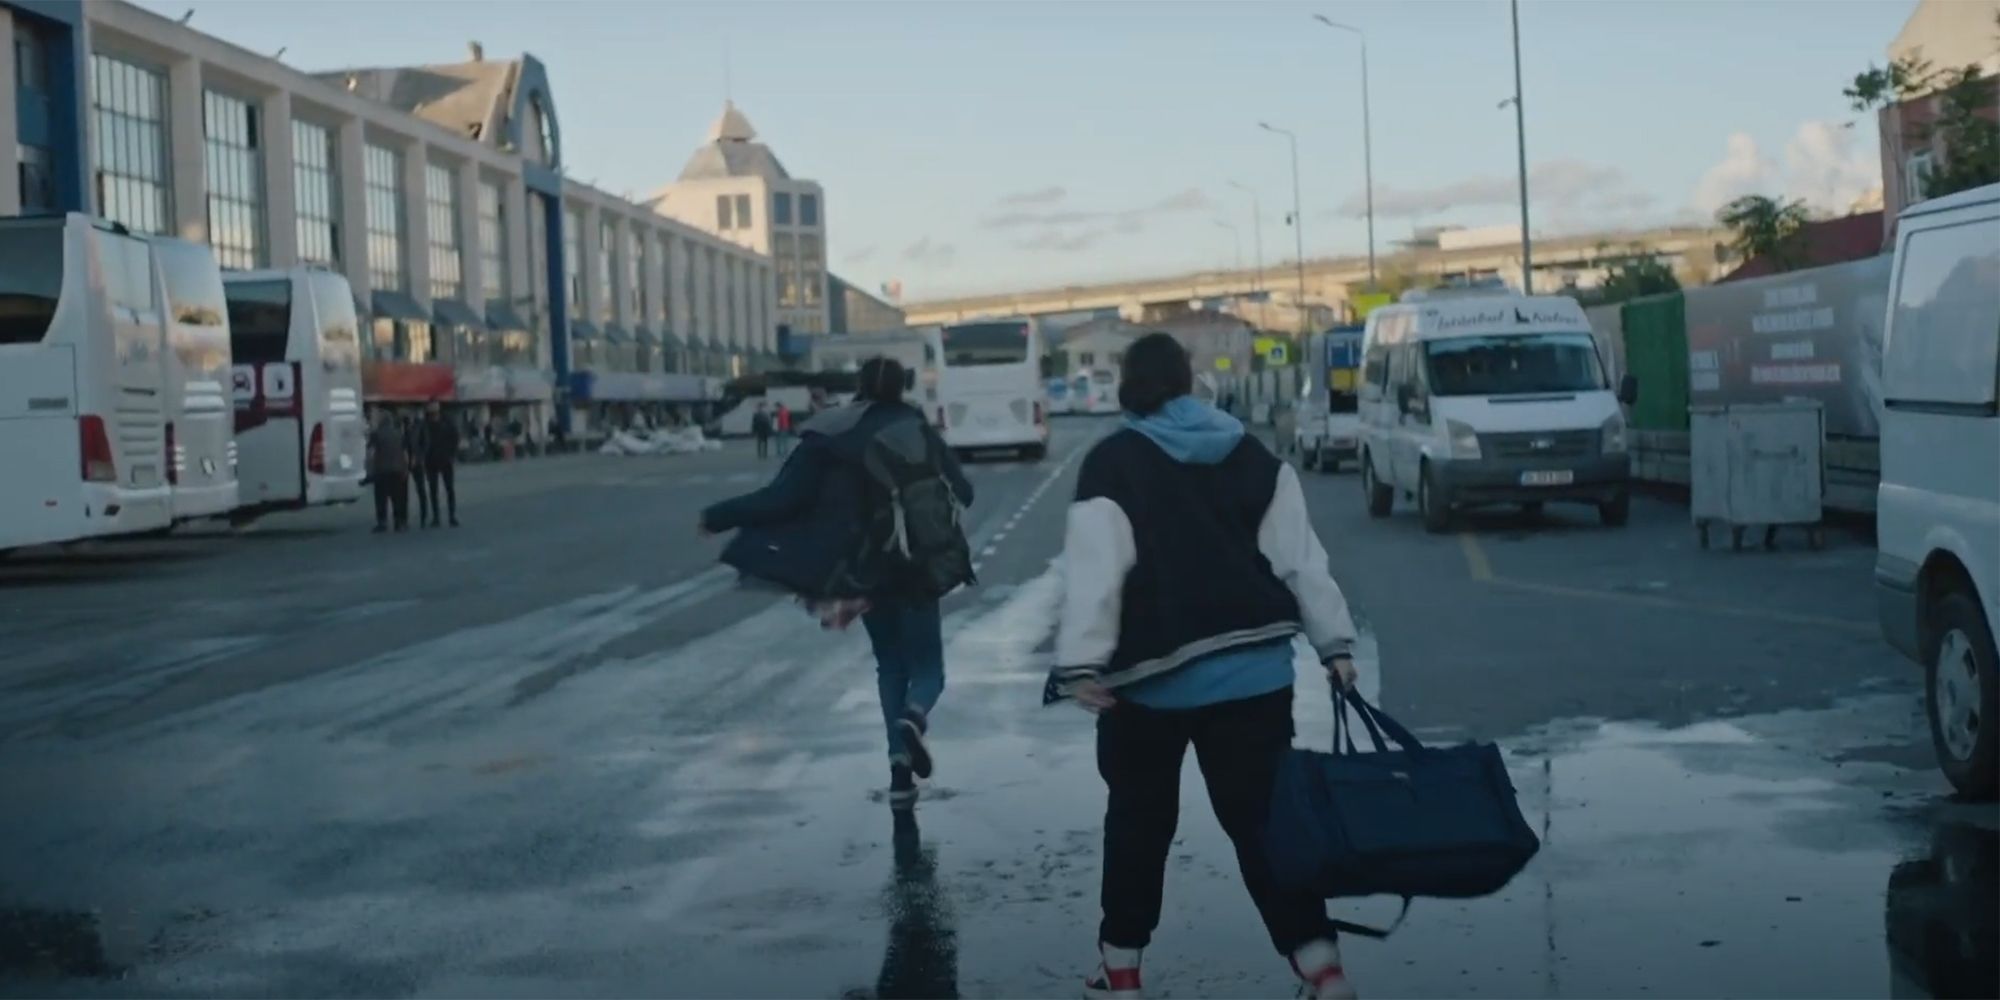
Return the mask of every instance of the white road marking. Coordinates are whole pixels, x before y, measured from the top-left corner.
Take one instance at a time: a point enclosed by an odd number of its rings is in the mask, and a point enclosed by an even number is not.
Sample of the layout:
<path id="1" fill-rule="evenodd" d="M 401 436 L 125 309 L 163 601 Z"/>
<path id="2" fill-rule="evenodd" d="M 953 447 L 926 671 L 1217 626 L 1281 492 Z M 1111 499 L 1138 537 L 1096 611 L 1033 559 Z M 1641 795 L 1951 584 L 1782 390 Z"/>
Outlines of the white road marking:
<path id="1" fill-rule="evenodd" d="M 689 485 L 699 485 L 712 483 L 716 481 L 716 476 L 708 473 L 696 473 L 684 477 L 683 483 Z"/>

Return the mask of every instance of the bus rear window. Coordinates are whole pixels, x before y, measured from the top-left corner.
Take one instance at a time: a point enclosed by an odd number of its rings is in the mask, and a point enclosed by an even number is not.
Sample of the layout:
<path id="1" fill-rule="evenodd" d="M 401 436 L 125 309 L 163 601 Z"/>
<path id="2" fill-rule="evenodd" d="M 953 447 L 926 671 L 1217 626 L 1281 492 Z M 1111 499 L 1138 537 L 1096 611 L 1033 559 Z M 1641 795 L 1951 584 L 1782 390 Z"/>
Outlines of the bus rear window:
<path id="1" fill-rule="evenodd" d="M 240 364 L 285 361 L 291 316 L 291 282 L 281 279 L 268 281 L 227 282 L 226 293 L 233 359 Z"/>
<path id="2" fill-rule="evenodd" d="M 0 344 L 40 343 L 47 332 L 60 299 L 63 274 L 64 232 L 60 219 L 49 222 L 0 228 Z"/>
<path id="3" fill-rule="evenodd" d="M 225 314 L 225 296 L 219 270 L 212 253 L 206 246 L 179 240 L 159 239 L 153 241 L 153 251 L 163 277 L 172 320 L 181 325 L 216 327 L 223 326 Z"/>
<path id="4" fill-rule="evenodd" d="M 955 367 L 991 365 L 1019 364 L 1027 360 L 1029 344 L 1027 324 L 1015 322 L 976 323 L 945 327 L 941 333 L 946 365 Z"/>

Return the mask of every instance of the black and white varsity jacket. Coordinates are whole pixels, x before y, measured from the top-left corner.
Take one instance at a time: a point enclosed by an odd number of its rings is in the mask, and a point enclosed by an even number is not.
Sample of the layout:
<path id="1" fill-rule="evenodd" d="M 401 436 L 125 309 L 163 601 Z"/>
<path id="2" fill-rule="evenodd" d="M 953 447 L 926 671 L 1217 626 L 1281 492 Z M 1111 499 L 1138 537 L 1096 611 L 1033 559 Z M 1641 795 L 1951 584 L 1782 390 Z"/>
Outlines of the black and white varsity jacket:
<path id="1" fill-rule="evenodd" d="M 1247 434 L 1223 461 L 1211 465 L 1179 463 L 1140 431 L 1125 429 L 1101 441 L 1084 459 L 1074 502 L 1068 512 L 1063 564 L 1065 586 L 1056 643 L 1056 664 L 1043 695 L 1045 702 L 1063 699 L 1077 681 L 1093 680 L 1112 688 L 1160 675 L 1208 654 L 1303 633 L 1323 661 L 1349 652 L 1356 632 L 1344 596 L 1329 573 L 1326 553 L 1311 525 L 1296 471 Z"/>

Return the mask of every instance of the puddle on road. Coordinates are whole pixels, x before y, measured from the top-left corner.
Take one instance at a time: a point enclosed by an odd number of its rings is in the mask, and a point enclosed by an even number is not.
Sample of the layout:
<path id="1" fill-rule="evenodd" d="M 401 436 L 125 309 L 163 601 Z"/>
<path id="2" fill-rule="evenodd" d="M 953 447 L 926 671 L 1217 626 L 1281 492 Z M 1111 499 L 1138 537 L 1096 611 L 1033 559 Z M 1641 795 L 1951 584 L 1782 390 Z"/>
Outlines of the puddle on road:
<path id="1" fill-rule="evenodd" d="M 1567 722 L 1507 743 L 1523 809 L 1545 838 L 1543 854 L 1503 892 L 1478 901 L 1418 901 L 1406 926 L 1387 942 L 1350 941 L 1346 961 L 1366 994 L 1400 996 L 1996 996 L 2000 933 L 1996 808 L 1948 802 L 1934 772 L 1885 764 L 1913 735 L 1906 696 L 1866 698 L 1831 709 L 1707 722 L 1674 730 L 1629 723 Z M 818 764 L 801 810 L 813 816 L 811 834 L 724 861 L 699 910 L 716 923 L 684 988 L 691 993 L 898 996 L 907 981 L 934 995 L 1070 995 L 1090 963 L 1094 938 L 1102 790 L 1086 779 L 1093 762 L 1071 741 L 1033 739 L 1042 722 L 956 746 L 941 733 L 953 798 L 919 804 L 926 863 L 917 906 L 898 894 L 910 876 L 905 830 L 868 801 L 874 761 Z M 1180 835 L 1169 862 L 1166 918 L 1147 957 L 1149 988 L 1181 997 L 1288 995 L 1292 984 L 1261 931 L 1192 766 L 1187 769 Z M 756 964 L 749 957 L 790 941 L 813 959 L 800 968 Z M 1392 900 L 1337 903 L 1338 915 L 1370 923 L 1394 916 Z M 809 898 L 783 887 L 811 886 Z"/>

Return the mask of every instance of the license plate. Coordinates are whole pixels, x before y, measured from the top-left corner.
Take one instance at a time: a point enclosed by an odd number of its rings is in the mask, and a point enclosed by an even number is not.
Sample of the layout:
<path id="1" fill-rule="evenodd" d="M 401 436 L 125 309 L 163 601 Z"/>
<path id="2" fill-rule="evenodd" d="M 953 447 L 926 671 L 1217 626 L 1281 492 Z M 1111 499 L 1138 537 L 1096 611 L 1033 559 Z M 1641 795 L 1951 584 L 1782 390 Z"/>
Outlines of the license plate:
<path id="1" fill-rule="evenodd" d="M 1520 482 L 1522 486 L 1551 486 L 1566 485 L 1572 483 L 1574 478 L 1573 470 L 1550 470 L 1548 471 L 1528 471 L 1521 473 Z"/>

